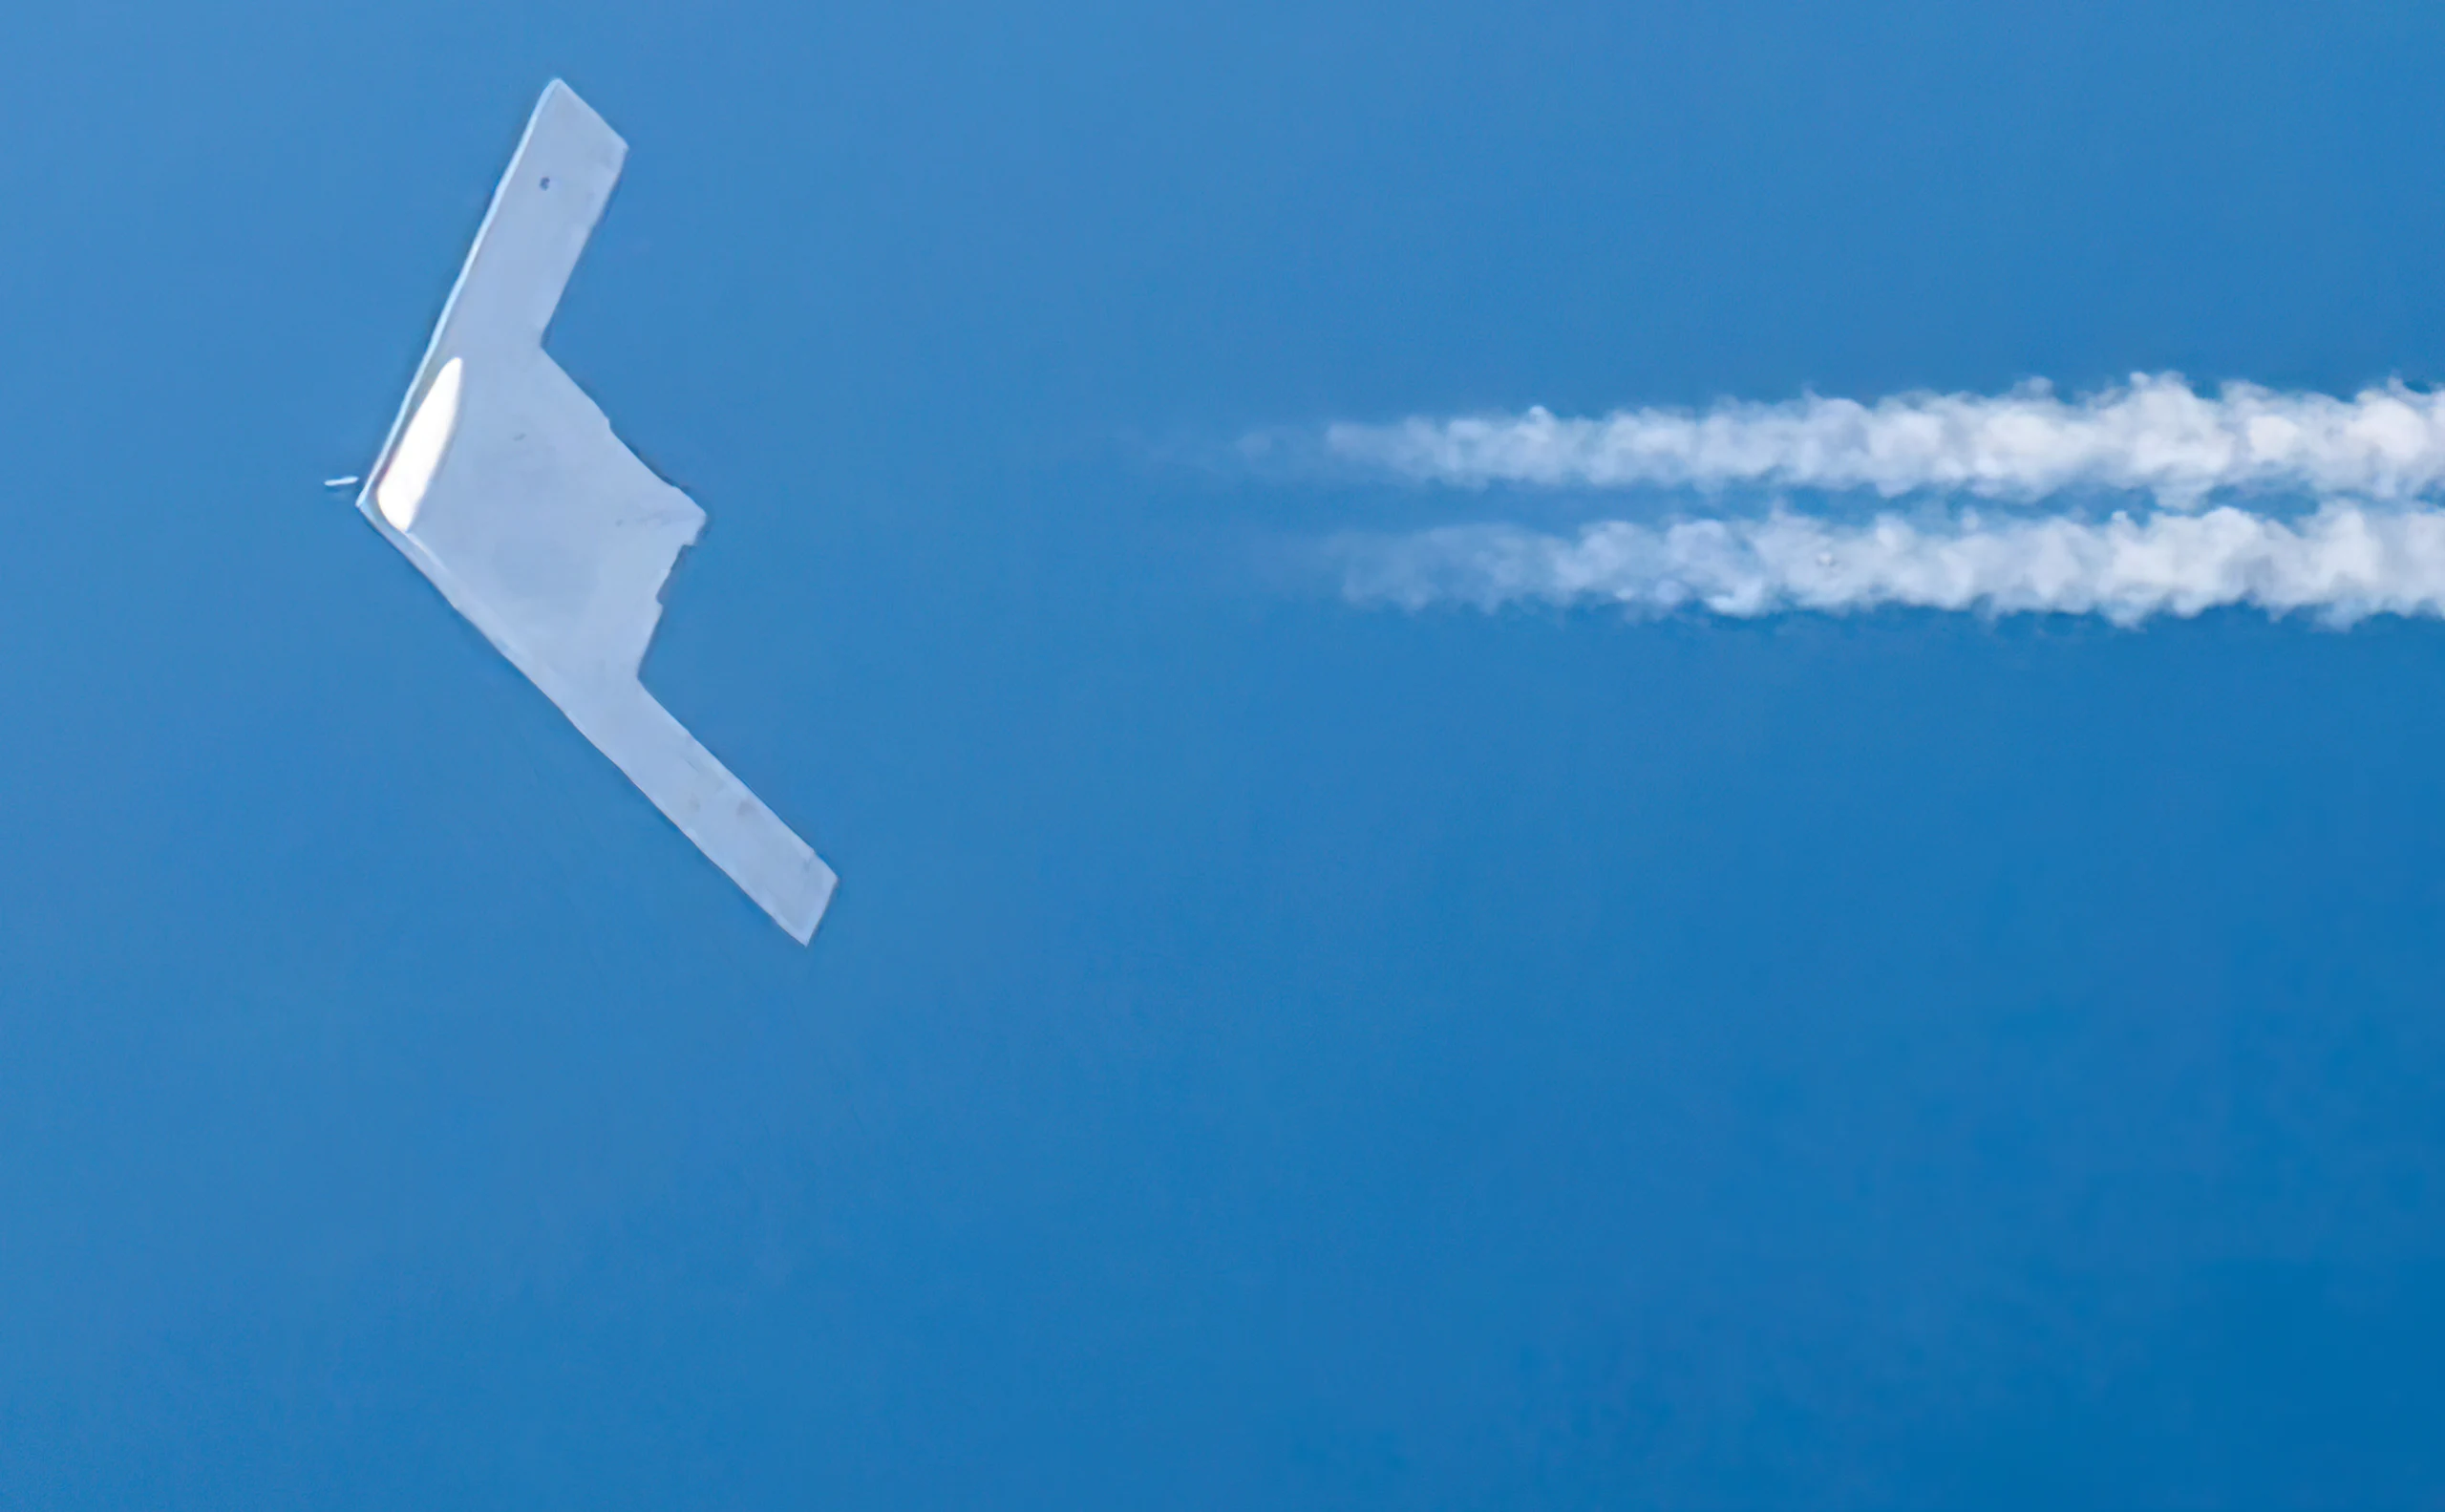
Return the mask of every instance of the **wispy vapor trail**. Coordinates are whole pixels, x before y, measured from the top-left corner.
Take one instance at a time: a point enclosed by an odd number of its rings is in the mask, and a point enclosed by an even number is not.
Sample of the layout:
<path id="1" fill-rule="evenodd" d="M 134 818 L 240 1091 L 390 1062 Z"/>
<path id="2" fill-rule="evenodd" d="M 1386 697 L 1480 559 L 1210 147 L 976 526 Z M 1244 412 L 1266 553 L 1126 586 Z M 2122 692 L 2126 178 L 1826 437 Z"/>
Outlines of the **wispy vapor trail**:
<path id="1" fill-rule="evenodd" d="M 2211 394 L 2193 390 L 2179 374 L 2138 375 L 2122 388 L 2066 401 L 2041 383 L 1998 395 L 1914 394 L 1863 402 L 1813 396 L 1782 403 L 1724 402 L 1706 410 L 1626 409 L 1602 418 L 1560 418 L 1539 408 L 1515 415 L 1412 419 L 1394 424 L 1332 424 L 1323 441 L 1336 458 L 1424 480 L 1464 485 L 1502 482 L 1549 486 L 1871 490 L 1889 498 L 1926 491 L 2018 501 L 2078 489 L 2151 493 L 2164 506 L 2190 508 L 2220 490 L 2406 500 L 2445 487 L 2445 396 L 2390 383 L 2347 398 L 2231 384 Z"/>
<path id="2" fill-rule="evenodd" d="M 2067 517 L 1985 519 L 1967 512 L 1928 527 L 1891 516 L 1851 525 L 1780 512 L 1761 519 L 1694 521 L 1660 526 L 1607 521 L 1564 537 L 1500 525 L 1452 527 L 1398 537 L 1344 537 L 1332 543 L 1349 597 L 1417 607 L 1452 601 L 1490 608 L 1510 603 L 1614 603 L 1639 613 L 1693 607 L 1742 618 L 1791 610 L 1849 611 L 1892 605 L 1975 611 L 2094 613 L 2127 626 L 2158 614 L 2191 615 L 2221 606 L 2250 606 L 2273 614 L 2306 610 L 2341 625 L 2373 614 L 2445 616 L 2445 510 L 2331 504 L 2289 522 L 2230 508 L 2090 522 Z"/>

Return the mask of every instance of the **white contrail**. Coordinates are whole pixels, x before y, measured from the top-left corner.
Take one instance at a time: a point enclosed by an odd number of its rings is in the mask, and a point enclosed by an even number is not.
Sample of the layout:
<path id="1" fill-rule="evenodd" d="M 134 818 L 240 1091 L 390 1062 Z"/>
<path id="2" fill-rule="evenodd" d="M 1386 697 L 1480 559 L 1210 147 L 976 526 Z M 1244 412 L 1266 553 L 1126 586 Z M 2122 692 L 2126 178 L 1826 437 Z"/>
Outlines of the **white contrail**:
<path id="1" fill-rule="evenodd" d="M 2392 383 L 2347 398 L 2232 383 L 2209 395 L 2173 374 L 2135 374 L 2126 386 L 2067 401 L 2040 382 L 1996 396 L 1919 393 L 1862 402 L 1812 396 L 1781 403 L 1723 402 L 1702 412 L 1633 408 L 1600 418 L 1560 418 L 1540 408 L 1512 415 L 1416 418 L 1386 425 L 1341 423 L 1327 427 L 1323 443 L 1336 458 L 1418 479 L 1471 486 L 1501 482 L 1546 486 L 1871 490 L 1889 498 L 1926 491 L 2019 501 L 2077 489 L 2151 493 L 2162 506 L 2189 509 L 2219 490 L 2405 500 L 2445 489 L 2445 395 Z"/>
<path id="2" fill-rule="evenodd" d="M 2127 626 L 2159 613 L 2188 616 L 2221 606 L 2250 606 L 2273 615 L 2304 610 L 2339 625 L 2375 614 L 2445 616 L 2445 510 L 2332 502 L 2289 522 L 2223 505 L 2198 514 L 1984 519 L 1967 511 L 1928 525 L 1891 516 L 1853 524 L 1778 512 L 1762 518 L 1697 520 L 1661 525 L 1607 521 L 1564 537 L 1500 525 L 1455 526 L 1397 537 L 1341 537 L 1330 545 L 1350 599 L 1408 606 L 1609 603 L 1648 614 L 1691 607 L 1744 618 L 1793 610 L 1842 612 L 1893 605 L 2003 614 L 2029 612 L 2094 613 Z"/>

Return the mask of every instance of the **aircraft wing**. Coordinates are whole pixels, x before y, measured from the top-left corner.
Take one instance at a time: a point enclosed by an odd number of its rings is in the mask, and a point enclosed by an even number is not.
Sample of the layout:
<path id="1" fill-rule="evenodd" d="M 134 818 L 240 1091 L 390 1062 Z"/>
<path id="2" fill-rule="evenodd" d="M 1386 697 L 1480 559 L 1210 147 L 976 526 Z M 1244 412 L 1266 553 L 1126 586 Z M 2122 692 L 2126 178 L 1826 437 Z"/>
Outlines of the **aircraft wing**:
<path id="1" fill-rule="evenodd" d="M 648 694 L 639 680 L 640 662 L 660 619 L 662 587 L 679 553 L 695 540 L 706 516 L 691 499 L 654 474 L 612 432 L 605 415 L 542 349 L 549 319 L 621 173 L 627 143 L 563 82 L 548 84 L 496 194 L 358 505 L 361 512 L 714 862 L 799 943 L 809 941 L 837 884 L 831 869 Z"/>

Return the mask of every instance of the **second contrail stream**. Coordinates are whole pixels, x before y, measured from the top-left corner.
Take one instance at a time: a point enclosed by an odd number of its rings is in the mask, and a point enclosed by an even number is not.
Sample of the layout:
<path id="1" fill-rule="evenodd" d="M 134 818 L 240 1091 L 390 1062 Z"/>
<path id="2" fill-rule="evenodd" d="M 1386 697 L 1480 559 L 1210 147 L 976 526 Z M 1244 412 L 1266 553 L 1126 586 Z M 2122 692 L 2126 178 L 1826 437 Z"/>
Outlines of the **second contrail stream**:
<path id="1" fill-rule="evenodd" d="M 1396 536 L 1342 536 L 1329 544 L 1351 599 L 1416 607 L 1450 602 L 1492 609 L 1508 604 L 1616 605 L 1636 614 L 1692 609 L 1743 618 L 1791 611 L 1846 612 L 1897 606 L 1992 613 L 2050 612 L 2095 614 L 2122 624 L 2235 605 L 2346 624 L 2375 614 L 2445 616 L 2445 510 L 2332 504 L 2290 522 L 2222 506 L 2198 514 L 2158 513 L 2145 519 L 1987 518 L 1967 511 L 1932 523 L 1890 516 L 1852 524 L 1788 513 L 1649 524 L 1611 520 L 1561 535 L 1503 525 L 1458 526 Z"/>

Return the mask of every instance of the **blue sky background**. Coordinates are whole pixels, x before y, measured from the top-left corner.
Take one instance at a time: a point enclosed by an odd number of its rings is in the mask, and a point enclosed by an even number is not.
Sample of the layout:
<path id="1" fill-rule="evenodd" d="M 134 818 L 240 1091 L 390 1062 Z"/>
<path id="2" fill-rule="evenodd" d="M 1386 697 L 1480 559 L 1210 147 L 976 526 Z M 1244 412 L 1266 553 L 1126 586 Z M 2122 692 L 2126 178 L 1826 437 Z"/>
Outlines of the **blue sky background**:
<path id="1" fill-rule="evenodd" d="M 2380 620 L 2345 634 L 2228 612 L 2145 628 L 1904 613 L 1741 623 L 1357 609 L 1278 569 L 1286 543 L 1491 510 L 1489 500 L 1251 477 L 1207 463 L 1248 428 L 1544 403 L 1559 411 L 2183 373 L 2332 390 L 2445 371 L 2443 11 L 2405 4 L 1414 6 L 1243 3 L 1151 7 L 74 6 L 0 20 L 0 1503 L 44 1508 L 2418 1506 L 2445 1498 L 2444 628 Z M 648 683 L 843 875 L 813 949 L 791 947 L 318 479 L 368 464 L 536 91 L 558 73 L 630 138 L 629 171 L 555 328 L 556 354 L 712 521 L 675 580 Z"/>

